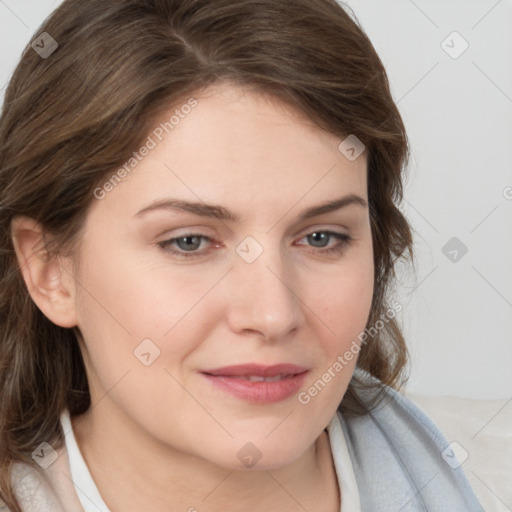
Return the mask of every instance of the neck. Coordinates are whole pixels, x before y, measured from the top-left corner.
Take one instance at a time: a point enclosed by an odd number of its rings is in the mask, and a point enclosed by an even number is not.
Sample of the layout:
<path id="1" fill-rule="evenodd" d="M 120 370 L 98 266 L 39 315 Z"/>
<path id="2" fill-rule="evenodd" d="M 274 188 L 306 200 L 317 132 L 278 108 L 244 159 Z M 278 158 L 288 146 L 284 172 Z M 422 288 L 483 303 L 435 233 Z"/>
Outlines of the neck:
<path id="1" fill-rule="evenodd" d="M 151 510 L 155 512 L 185 511 L 232 512 L 243 510 L 254 512 L 262 510 L 336 512 L 340 510 L 340 496 L 328 436 L 325 430 L 301 456 L 289 465 L 271 470 L 234 470 L 223 468 L 201 458 L 160 443 L 141 431 L 125 417 L 110 414 L 106 415 L 106 405 L 99 404 L 80 416 L 72 418 L 73 431 L 78 445 L 100 494 L 111 511 Z M 110 412 L 113 404 L 109 403 Z"/>

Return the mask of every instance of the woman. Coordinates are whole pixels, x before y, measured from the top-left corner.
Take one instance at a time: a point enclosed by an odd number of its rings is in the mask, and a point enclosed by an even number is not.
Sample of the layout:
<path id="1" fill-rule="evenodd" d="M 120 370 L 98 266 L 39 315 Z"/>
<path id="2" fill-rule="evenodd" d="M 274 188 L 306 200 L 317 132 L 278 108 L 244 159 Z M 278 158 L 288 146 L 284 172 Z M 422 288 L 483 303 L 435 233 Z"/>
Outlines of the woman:
<path id="1" fill-rule="evenodd" d="M 397 391 L 405 381 L 407 351 L 396 316 L 402 306 L 389 298 L 395 261 L 413 248 L 409 224 L 398 209 L 408 145 L 404 126 L 390 93 L 385 70 L 365 33 L 334 0 L 115 0 L 65 1 L 46 21 L 23 56 L 8 87 L 0 125 L 1 319 L 0 497 L 9 510 L 196 511 L 267 510 L 355 511 L 482 510 L 459 466 L 442 460 L 448 443 L 428 418 Z"/>

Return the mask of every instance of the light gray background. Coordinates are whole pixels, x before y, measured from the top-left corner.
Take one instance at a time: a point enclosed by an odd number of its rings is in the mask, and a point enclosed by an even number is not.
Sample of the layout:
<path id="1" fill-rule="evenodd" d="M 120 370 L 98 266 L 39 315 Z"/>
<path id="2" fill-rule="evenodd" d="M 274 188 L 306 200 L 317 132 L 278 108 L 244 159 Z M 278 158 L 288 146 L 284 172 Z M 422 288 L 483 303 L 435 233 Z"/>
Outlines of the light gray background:
<path id="1" fill-rule="evenodd" d="M 388 72 L 393 95 L 403 116 L 410 139 L 412 152 L 403 210 L 414 228 L 417 274 L 401 265 L 397 295 L 404 308 L 401 317 L 412 356 L 411 376 L 407 389 L 414 392 L 486 399 L 512 398 L 512 232 L 512 21 L 512 0 L 351 0 L 344 3 L 351 7 L 376 48 Z M 31 40 L 43 20 L 62 1 L 58 0 L 0 0 L 0 97 L 25 45 Z M 455 236 L 457 245 L 446 250 L 450 258 L 441 250 Z M 462 257 L 460 243 L 468 248 Z M 466 51 L 458 56 L 465 44 L 469 45 Z"/>

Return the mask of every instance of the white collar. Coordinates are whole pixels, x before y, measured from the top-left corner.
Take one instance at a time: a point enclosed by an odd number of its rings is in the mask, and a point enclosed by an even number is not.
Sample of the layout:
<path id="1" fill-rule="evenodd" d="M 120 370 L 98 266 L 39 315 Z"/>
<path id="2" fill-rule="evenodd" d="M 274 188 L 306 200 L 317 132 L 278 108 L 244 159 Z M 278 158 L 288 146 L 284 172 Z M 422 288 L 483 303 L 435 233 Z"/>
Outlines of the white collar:
<path id="1" fill-rule="evenodd" d="M 85 512 L 110 512 L 103 500 L 93 480 L 76 442 L 70 419 L 69 411 L 66 409 L 61 416 L 61 422 L 65 436 L 65 441 L 70 465 L 71 477 L 81 504 Z"/>
<path id="2" fill-rule="evenodd" d="M 361 512 L 361 507 L 359 490 L 347 444 L 340 420 L 341 413 L 336 413 L 327 427 L 332 454 L 342 501 L 340 512 Z"/>

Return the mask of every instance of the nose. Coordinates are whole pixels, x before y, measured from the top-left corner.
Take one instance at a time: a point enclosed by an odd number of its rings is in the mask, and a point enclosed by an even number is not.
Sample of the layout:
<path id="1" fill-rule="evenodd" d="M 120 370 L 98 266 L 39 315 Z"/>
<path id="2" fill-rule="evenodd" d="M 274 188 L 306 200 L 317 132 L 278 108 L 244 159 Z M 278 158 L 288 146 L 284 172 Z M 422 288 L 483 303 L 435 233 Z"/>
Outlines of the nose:
<path id="1" fill-rule="evenodd" d="M 261 255 L 254 261 L 250 263 L 237 256 L 235 265 L 231 273 L 230 290 L 228 296 L 228 321 L 232 330 L 237 333 L 250 333 L 259 335 L 268 341 L 278 341 L 287 337 L 304 322 L 304 304 L 301 299 L 300 284 L 296 278 L 291 263 L 284 260 L 278 250 L 265 249 Z"/>

